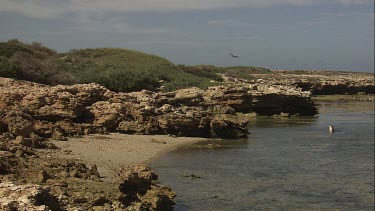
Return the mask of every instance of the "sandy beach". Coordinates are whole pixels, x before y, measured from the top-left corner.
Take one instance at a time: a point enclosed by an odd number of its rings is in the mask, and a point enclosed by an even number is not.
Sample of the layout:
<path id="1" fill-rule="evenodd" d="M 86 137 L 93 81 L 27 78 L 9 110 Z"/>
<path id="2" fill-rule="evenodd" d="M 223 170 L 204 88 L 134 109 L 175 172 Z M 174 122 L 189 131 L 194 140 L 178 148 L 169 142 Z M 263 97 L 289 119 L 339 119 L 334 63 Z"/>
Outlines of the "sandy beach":
<path id="1" fill-rule="evenodd" d="M 208 139 L 203 138 L 179 137 L 177 138 L 165 135 L 130 135 L 124 134 L 112 133 L 107 135 L 100 135 L 96 134 L 85 136 L 81 138 L 71 138 L 67 141 L 53 141 L 53 143 L 61 149 L 61 153 L 55 155 L 67 158 L 78 159 L 90 165 L 96 164 L 103 179 L 109 181 L 113 179 L 117 170 L 123 166 L 137 163 L 146 164 L 164 153 L 171 151 L 179 147 L 179 146 L 191 144 L 206 140 Z"/>

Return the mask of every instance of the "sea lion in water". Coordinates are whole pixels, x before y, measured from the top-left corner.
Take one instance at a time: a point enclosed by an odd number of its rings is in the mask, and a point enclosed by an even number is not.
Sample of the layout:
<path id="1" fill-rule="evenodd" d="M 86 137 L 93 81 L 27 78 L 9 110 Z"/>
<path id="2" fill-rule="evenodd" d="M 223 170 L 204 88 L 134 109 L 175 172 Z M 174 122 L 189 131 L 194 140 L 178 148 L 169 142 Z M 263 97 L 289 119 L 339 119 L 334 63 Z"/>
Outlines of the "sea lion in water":
<path id="1" fill-rule="evenodd" d="M 333 126 L 331 124 L 329 127 L 328 125 L 329 131 L 329 133 L 334 133 L 335 131 Z"/>

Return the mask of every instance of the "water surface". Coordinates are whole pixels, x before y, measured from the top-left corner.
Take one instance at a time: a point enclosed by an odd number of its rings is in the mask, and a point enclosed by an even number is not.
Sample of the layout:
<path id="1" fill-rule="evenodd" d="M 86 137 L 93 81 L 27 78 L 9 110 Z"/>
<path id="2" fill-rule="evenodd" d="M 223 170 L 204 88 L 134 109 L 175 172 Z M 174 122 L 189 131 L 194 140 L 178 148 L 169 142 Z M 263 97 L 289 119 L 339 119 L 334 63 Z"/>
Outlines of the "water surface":
<path id="1" fill-rule="evenodd" d="M 244 140 L 220 141 L 211 141 L 179 149 L 159 159 L 152 164 L 153 169 L 158 172 L 160 181 L 171 186 L 178 194 L 176 198 L 177 204 L 174 210 L 298 210 L 302 209 L 319 210 L 374 210 L 374 103 L 339 102 L 335 103 L 321 103 L 318 117 L 304 117 L 288 119 L 258 118 L 250 123 L 249 128 L 251 134 L 249 138 Z M 336 130 L 334 134 L 328 134 L 328 125 L 334 125 Z M 202 178 L 182 177 L 182 175 L 196 175 Z"/>

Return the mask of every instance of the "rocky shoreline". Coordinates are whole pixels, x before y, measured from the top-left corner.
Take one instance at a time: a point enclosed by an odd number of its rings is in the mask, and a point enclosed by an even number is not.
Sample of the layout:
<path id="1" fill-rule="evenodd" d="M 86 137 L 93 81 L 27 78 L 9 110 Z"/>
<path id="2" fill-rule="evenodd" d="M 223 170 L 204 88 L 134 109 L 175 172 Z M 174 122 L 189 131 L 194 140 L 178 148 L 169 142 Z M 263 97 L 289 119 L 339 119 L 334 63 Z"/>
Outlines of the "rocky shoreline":
<path id="1" fill-rule="evenodd" d="M 32 133 L 45 138 L 62 139 L 67 136 L 74 136 L 93 133 L 119 132 L 129 134 L 168 134 L 176 136 L 185 136 L 215 138 L 246 138 L 248 133 L 246 126 L 248 120 L 242 116 L 253 112 L 263 115 L 271 115 L 283 113 L 306 115 L 315 115 L 318 111 L 307 93 L 291 89 L 287 90 L 271 88 L 261 90 L 256 86 L 221 86 L 211 87 L 206 90 L 202 90 L 198 88 L 189 88 L 166 93 L 146 91 L 127 93 L 115 93 L 97 84 L 81 84 L 69 86 L 49 86 L 25 81 L 21 81 L 5 78 L 0 78 L 0 102 L 1 132 L 8 132 L 29 138 Z"/>
<path id="2" fill-rule="evenodd" d="M 340 71 L 332 71 L 312 70 L 308 71 L 302 70 L 275 70 L 271 72 L 273 73 L 268 75 L 264 74 L 253 74 L 258 80 L 265 81 L 269 84 L 294 86 L 301 89 L 303 91 L 310 91 L 312 95 L 326 95 L 349 94 L 356 94 L 360 93 L 365 94 L 375 94 L 375 79 L 373 73 L 350 72 Z"/>
<path id="3" fill-rule="evenodd" d="M 305 90 L 289 80 L 286 84 L 281 80 L 260 78 L 250 82 L 226 77 L 226 84 L 205 89 L 191 88 L 164 93 L 147 91 L 124 93 L 113 92 L 95 83 L 66 86 L 51 86 L 5 78 L 0 79 L 0 208 L 4 210 L 125 210 L 167 210 L 172 209 L 175 194 L 170 188 L 161 186 L 156 183 L 157 175 L 144 165 L 127 166 L 118 171 L 117 181 L 109 183 L 103 182 L 98 167 L 75 159 L 52 156 L 61 150 L 49 140 L 66 141 L 70 137 L 78 137 L 91 134 L 107 134 L 111 132 L 150 135 L 162 134 L 177 137 L 198 137 L 227 139 L 246 138 L 248 134 L 247 124 L 253 115 L 281 115 L 285 116 L 298 115 L 317 115 L 316 105 L 311 99 L 311 90 Z"/>

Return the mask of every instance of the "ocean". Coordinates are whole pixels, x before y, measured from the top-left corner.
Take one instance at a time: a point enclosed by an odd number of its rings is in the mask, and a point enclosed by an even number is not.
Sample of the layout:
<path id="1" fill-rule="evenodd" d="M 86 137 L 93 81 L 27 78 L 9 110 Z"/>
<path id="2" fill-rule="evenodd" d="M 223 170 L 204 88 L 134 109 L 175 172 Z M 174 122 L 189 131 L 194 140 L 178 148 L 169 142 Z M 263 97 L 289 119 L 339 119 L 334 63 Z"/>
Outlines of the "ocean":
<path id="1" fill-rule="evenodd" d="M 314 117 L 275 118 L 259 117 L 250 122 L 249 129 L 251 133 L 247 139 L 218 141 L 212 140 L 180 148 L 154 161 L 151 166 L 159 175 L 159 181 L 163 184 L 169 185 L 177 193 L 175 210 L 370 210 L 374 210 L 374 102 L 320 102 L 318 115 Z M 336 131 L 332 135 L 328 131 L 328 125 L 333 125 Z"/>

